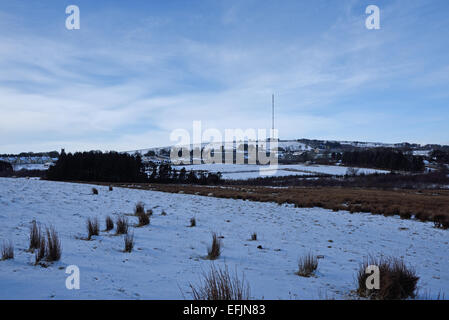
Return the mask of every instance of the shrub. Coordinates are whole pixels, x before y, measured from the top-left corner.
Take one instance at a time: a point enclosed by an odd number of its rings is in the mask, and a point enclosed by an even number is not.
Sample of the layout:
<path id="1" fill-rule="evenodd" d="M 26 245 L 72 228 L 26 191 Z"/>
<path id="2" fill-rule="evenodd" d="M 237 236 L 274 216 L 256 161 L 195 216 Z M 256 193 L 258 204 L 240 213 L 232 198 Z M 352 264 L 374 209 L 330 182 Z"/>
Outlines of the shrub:
<path id="1" fill-rule="evenodd" d="M 106 228 L 105 230 L 108 231 L 112 230 L 114 227 L 114 223 L 111 217 L 109 216 L 107 216 L 105 220 Z"/>
<path id="2" fill-rule="evenodd" d="M 92 194 L 94 195 L 98 195 L 99 192 L 98 191 L 96 188 L 92 188 Z"/>
<path id="3" fill-rule="evenodd" d="M 1 260 L 6 260 L 15 258 L 14 257 L 14 247 L 12 242 L 10 241 L 7 242 L 5 241 L 2 246 L 1 251 Z"/>
<path id="4" fill-rule="evenodd" d="M 94 219 L 88 218 L 87 221 L 88 239 L 89 240 L 90 240 L 92 236 L 98 236 L 99 234 L 99 223 L 97 218 L 92 218 Z"/>
<path id="5" fill-rule="evenodd" d="M 257 233 L 254 232 L 251 236 L 251 240 L 254 241 L 258 240 L 257 239 Z"/>
<path id="6" fill-rule="evenodd" d="M 41 243 L 42 235 L 41 227 L 37 224 L 35 220 L 33 220 L 32 225 L 30 229 L 30 239 L 29 250 L 39 249 Z"/>
<path id="7" fill-rule="evenodd" d="M 196 225 L 196 220 L 193 216 L 190 220 L 190 227 L 195 227 Z"/>
<path id="8" fill-rule="evenodd" d="M 190 286 L 192 293 L 193 300 L 250 300 L 250 287 L 243 277 L 242 281 L 236 275 L 232 277 L 229 273 L 227 266 L 223 269 L 216 269 L 214 265 L 212 265 L 208 273 L 203 273 L 203 278 L 199 287 L 194 287 L 191 283 Z"/>
<path id="9" fill-rule="evenodd" d="M 357 276 L 358 287 L 356 292 L 362 297 L 366 297 L 371 299 L 384 300 L 392 300 L 405 299 L 411 297 L 415 297 L 416 286 L 419 279 L 414 270 L 406 266 L 403 260 L 393 257 L 387 258 L 383 257 L 379 259 L 370 258 L 360 266 Z M 366 268 L 370 265 L 374 265 L 378 267 L 380 272 L 379 277 L 379 289 L 366 289 L 366 280 L 371 275 L 366 273 Z"/>
<path id="10" fill-rule="evenodd" d="M 62 253 L 62 249 L 60 240 L 58 234 L 54 228 L 55 227 L 51 227 L 46 229 L 47 240 L 46 249 L 46 260 L 50 262 L 55 261 L 59 261 Z"/>
<path id="11" fill-rule="evenodd" d="M 134 237 L 133 233 L 127 233 L 124 238 L 124 242 L 125 246 L 124 252 L 132 252 L 132 250 L 134 246 Z"/>
<path id="12" fill-rule="evenodd" d="M 212 236 L 212 243 L 210 247 L 208 249 L 208 253 L 207 258 L 211 260 L 215 260 L 216 259 L 220 256 L 221 252 L 221 248 L 222 244 L 218 237 L 216 233 L 213 233 Z"/>
<path id="13" fill-rule="evenodd" d="M 126 217 L 122 216 L 121 216 L 117 218 L 116 223 L 116 233 L 119 234 L 127 234 L 128 232 L 128 221 Z"/>
<path id="14" fill-rule="evenodd" d="M 113 187 L 111 186 L 109 186 L 109 191 L 113 191 Z"/>
<path id="15" fill-rule="evenodd" d="M 144 204 L 141 202 L 139 202 L 135 205 L 134 214 L 137 216 L 142 214 L 143 216 L 145 213 Z"/>
<path id="16" fill-rule="evenodd" d="M 307 277 L 309 277 L 314 273 L 318 266 L 318 259 L 312 254 L 310 253 L 300 258 L 298 262 L 298 270 L 296 274 L 300 276 Z"/>

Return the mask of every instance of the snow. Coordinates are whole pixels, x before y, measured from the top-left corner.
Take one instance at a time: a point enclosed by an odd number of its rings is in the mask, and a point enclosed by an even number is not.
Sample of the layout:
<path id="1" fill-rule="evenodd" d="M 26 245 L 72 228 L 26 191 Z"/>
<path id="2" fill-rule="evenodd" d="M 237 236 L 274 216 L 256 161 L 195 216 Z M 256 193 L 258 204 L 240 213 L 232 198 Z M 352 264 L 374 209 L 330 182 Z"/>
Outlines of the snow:
<path id="1" fill-rule="evenodd" d="M 48 166 L 44 164 L 15 164 L 17 165 L 13 165 L 15 171 L 19 171 L 23 169 L 30 170 L 47 170 L 48 168 Z"/>
<path id="2" fill-rule="evenodd" d="M 313 174 L 344 175 L 346 174 L 348 167 L 327 165 L 307 165 L 303 164 L 283 165 L 278 165 L 277 169 L 272 169 L 272 167 L 260 165 L 244 164 L 198 164 L 200 165 L 177 166 L 173 167 L 179 170 L 184 167 L 188 170 L 215 172 L 221 172 L 223 175 L 223 179 L 246 179 L 257 178 L 265 176 L 285 176 L 296 175 L 305 176 Z M 358 168 L 358 174 L 364 173 L 366 174 L 381 173 L 388 173 L 388 171 L 375 169 L 362 168 Z"/>
<path id="3" fill-rule="evenodd" d="M 412 152 L 414 156 L 429 156 L 432 151 L 433 150 L 413 150 L 413 152 Z"/>
<path id="4" fill-rule="evenodd" d="M 355 287 L 355 276 L 360 262 L 369 255 L 390 255 L 404 258 L 406 262 L 415 267 L 420 278 L 418 285 L 421 293 L 436 296 L 439 292 L 449 296 L 449 268 L 448 231 L 433 228 L 433 224 L 376 215 L 335 212 L 319 208 L 306 209 L 268 203 L 120 188 L 109 191 L 107 187 L 95 186 L 100 192 L 97 196 L 91 194 L 91 185 L 24 179 L 0 178 L 0 240 L 13 240 L 15 247 L 15 260 L 0 261 L 0 299 L 179 299 L 190 298 L 189 283 L 197 284 L 203 271 L 207 271 L 212 262 L 203 258 L 214 230 L 223 236 L 224 254 L 213 263 L 219 266 L 227 264 L 231 272 L 244 273 L 251 286 L 251 297 L 259 299 L 295 299 L 346 298 Z M 133 253 L 123 253 L 123 237 L 104 232 L 90 241 L 79 239 L 86 236 L 85 223 L 87 217 L 99 217 L 103 231 L 105 216 L 132 213 L 137 201 L 143 201 L 147 208 L 153 208 L 154 213 L 149 226 L 133 229 L 136 243 Z M 45 225 L 54 225 L 60 234 L 63 250 L 61 261 L 47 267 L 33 266 L 34 256 L 27 251 L 29 228 L 33 218 Z M 305 278 L 295 275 L 298 257 L 311 252 L 325 257 L 320 260 L 316 277 Z M 67 290 L 65 268 L 69 265 L 78 265 L 81 273 L 81 290 Z M 196 217 L 197 227 L 188 227 L 190 217 Z M 257 232 L 258 241 L 248 241 L 252 232 Z M 129 216 L 130 223 L 136 223 L 137 218 Z M 162 210 L 167 212 L 166 216 L 161 215 Z"/>

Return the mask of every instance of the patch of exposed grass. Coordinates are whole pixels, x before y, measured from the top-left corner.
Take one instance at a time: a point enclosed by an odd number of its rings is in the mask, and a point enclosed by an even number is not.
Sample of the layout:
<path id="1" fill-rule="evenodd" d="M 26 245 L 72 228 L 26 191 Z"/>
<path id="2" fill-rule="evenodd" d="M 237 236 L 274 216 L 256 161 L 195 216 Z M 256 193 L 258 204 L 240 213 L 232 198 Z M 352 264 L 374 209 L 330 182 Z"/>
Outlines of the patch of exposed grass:
<path id="1" fill-rule="evenodd" d="M 116 234 L 127 234 L 128 232 L 128 226 L 129 226 L 127 218 L 123 216 L 119 216 L 116 221 Z"/>
<path id="2" fill-rule="evenodd" d="M 361 265 L 357 275 L 357 285 L 358 283 L 357 293 L 362 297 L 379 300 L 395 300 L 411 298 L 415 297 L 416 286 L 419 279 L 414 269 L 407 266 L 404 261 L 395 257 L 384 257 L 377 259 L 371 257 Z M 379 273 L 379 289 L 367 289 L 367 280 L 370 275 L 366 270 L 368 266 L 377 266 Z"/>
<path id="3" fill-rule="evenodd" d="M 46 255 L 45 257 L 47 262 L 59 261 L 61 257 L 62 253 L 62 246 L 57 232 L 53 226 L 50 226 L 52 227 L 46 229 L 46 235 L 47 239 L 46 248 Z"/>
<path id="4" fill-rule="evenodd" d="M 88 240 L 91 240 L 92 236 L 98 236 L 99 234 L 99 225 L 98 218 L 88 218 L 86 222 L 86 225 L 88 233 Z"/>
<path id="5" fill-rule="evenodd" d="M 135 206 L 134 211 L 134 215 L 138 216 L 140 215 L 144 215 L 145 213 L 145 206 L 143 202 L 138 202 Z"/>
<path id="6" fill-rule="evenodd" d="M 221 255 L 222 247 L 222 243 L 220 239 L 218 237 L 216 233 L 213 233 L 212 236 L 212 242 L 210 247 L 208 247 L 207 254 L 206 258 L 210 260 L 215 260 Z"/>
<path id="7" fill-rule="evenodd" d="M 226 265 L 225 269 L 216 268 L 213 264 L 208 273 L 203 273 L 203 277 L 199 286 L 194 286 L 190 283 L 190 287 L 192 291 L 192 296 L 194 300 L 250 300 L 250 287 L 244 278 L 240 280 L 237 275 L 231 276 Z"/>
<path id="8" fill-rule="evenodd" d="M 1 248 L 1 260 L 6 260 L 13 259 L 14 257 L 14 247 L 12 241 L 4 241 Z"/>
<path id="9" fill-rule="evenodd" d="M 106 227 L 105 231 L 109 231 L 113 229 L 114 227 L 114 223 L 111 217 L 109 216 L 107 216 L 105 220 Z"/>
<path id="10" fill-rule="evenodd" d="M 311 253 L 308 254 L 300 258 L 298 262 L 298 270 L 296 274 L 303 277 L 309 277 L 314 274 L 318 267 L 318 260 L 316 256 Z"/>
<path id="11" fill-rule="evenodd" d="M 132 252 L 134 245 L 134 237 L 133 233 L 127 233 L 124 238 L 124 252 Z"/>
<path id="12" fill-rule="evenodd" d="M 150 223 L 150 216 L 148 214 L 144 213 L 140 213 L 139 215 L 138 213 L 138 219 L 139 221 L 138 226 L 140 227 L 151 224 Z"/>
<path id="13" fill-rule="evenodd" d="M 33 220 L 32 225 L 30 229 L 29 244 L 29 250 L 32 251 L 39 248 L 41 243 L 42 236 L 42 232 L 41 228 L 37 223 L 35 220 Z"/>

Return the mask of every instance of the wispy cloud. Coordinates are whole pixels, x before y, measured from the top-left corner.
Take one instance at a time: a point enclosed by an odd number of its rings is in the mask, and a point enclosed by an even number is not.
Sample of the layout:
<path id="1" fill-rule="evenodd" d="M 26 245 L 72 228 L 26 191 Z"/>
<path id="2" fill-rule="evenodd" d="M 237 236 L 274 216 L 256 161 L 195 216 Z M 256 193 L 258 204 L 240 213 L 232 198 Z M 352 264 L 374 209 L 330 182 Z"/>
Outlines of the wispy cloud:
<path id="1" fill-rule="evenodd" d="M 413 121 L 427 115 L 439 114 L 441 119 L 449 120 L 447 108 L 448 97 L 438 93 L 448 85 L 447 70 L 449 62 L 441 53 L 449 46 L 428 25 L 413 39 L 414 21 L 433 20 L 443 2 L 431 5 L 416 0 L 404 9 L 402 3 L 387 1 L 382 7 L 382 28 L 378 32 L 364 29 L 364 9 L 360 2 L 348 1 L 326 6 L 318 0 L 315 6 L 286 2 L 284 9 L 274 10 L 270 3 L 250 2 L 218 3 L 210 13 L 220 19 L 213 23 L 205 12 L 195 13 L 195 8 L 185 8 L 186 13 L 170 13 L 163 8 L 147 15 L 145 10 L 139 15 L 134 7 L 131 14 L 126 6 L 111 9 L 102 17 L 101 24 L 92 18 L 99 8 L 82 7 L 82 28 L 79 33 L 62 30 L 49 35 L 27 27 L 25 19 L 13 10 L 1 11 L 0 52 L 0 152 L 11 152 L 65 148 L 69 150 L 94 149 L 114 149 L 123 150 L 169 144 L 169 131 L 178 128 L 190 129 L 193 120 L 202 120 L 206 127 L 227 128 L 268 128 L 270 124 L 270 94 L 276 92 L 278 104 L 277 120 L 282 138 L 298 138 L 302 137 L 386 141 L 449 142 L 449 133 L 442 133 L 439 120 Z M 301 6 L 298 16 L 307 17 L 310 28 L 304 29 L 305 21 L 297 23 L 298 29 L 279 29 L 278 25 L 293 26 L 291 8 Z M 437 24 L 443 34 L 448 35 L 447 23 Z M 266 15 L 273 19 L 260 26 Z M 411 112 L 406 116 L 400 116 L 408 107 Z M 307 13 L 322 12 L 322 18 Z M 413 133 L 406 127 L 412 123 L 415 127 Z M 262 38 L 258 30 L 265 30 L 266 36 Z M 424 104 L 431 107 L 426 110 L 419 108 Z M 435 133 L 427 132 L 433 125 Z M 185 27 L 179 22 L 189 21 Z M 394 123 L 394 134 L 389 131 Z"/>

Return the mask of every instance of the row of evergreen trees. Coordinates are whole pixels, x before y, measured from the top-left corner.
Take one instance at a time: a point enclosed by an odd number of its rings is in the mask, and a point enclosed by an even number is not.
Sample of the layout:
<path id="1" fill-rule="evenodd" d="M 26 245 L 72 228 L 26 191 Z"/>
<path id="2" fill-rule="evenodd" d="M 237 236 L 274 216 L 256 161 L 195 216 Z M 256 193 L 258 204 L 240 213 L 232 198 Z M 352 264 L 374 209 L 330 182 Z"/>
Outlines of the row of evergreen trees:
<path id="1" fill-rule="evenodd" d="M 107 182 L 139 182 L 162 183 L 212 184 L 218 184 L 221 180 L 221 173 L 209 173 L 201 172 L 197 173 L 193 171 L 187 172 L 185 168 L 178 170 L 172 168 L 170 164 L 152 164 L 145 166 L 139 154 L 132 155 L 125 153 L 112 152 L 104 153 L 97 151 L 86 152 L 68 153 L 62 152 L 58 160 L 55 165 L 50 167 L 47 173 L 47 178 L 51 180 L 78 181 Z"/>
<path id="2" fill-rule="evenodd" d="M 179 170 L 174 169 L 170 164 L 160 164 L 159 166 L 152 164 L 146 169 L 149 174 L 149 182 L 164 183 L 175 183 L 198 184 L 205 184 L 203 185 L 218 184 L 222 179 L 222 175 L 220 172 L 216 173 L 197 172 L 193 171 L 187 171 L 184 167 Z"/>
<path id="3" fill-rule="evenodd" d="M 430 155 L 431 158 L 435 160 L 439 163 L 442 163 L 449 164 L 449 152 L 442 150 L 434 150 Z"/>
<path id="4" fill-rule="evenodd" d="M 3 161 L 0 161 L 0 173 L 7 172 L 12 172 L 13 170 L 13 168 L 11 164 L 7 162 Z"/>
<path id="5" fill-rule="evenodd" d="M 341 158 L 343 164 L 350 166 L 371 167 L 391 170 L 412 171 L 416 172 L 424 170 L 425 166 L 424 165 L 423 158 L 411 155 L 405 155 L 400 151 L 387 148 L 378 148 L 374 149 L 369 149 L 365 150 L 344 152 Z"/>
<path id="6" fill-rule="evenodd" d="M 86 181 L 107 182 L 143 182 L 147 181 L 147 177 L 145 173 L 145 168 L 139 155 L 130 155 L 126 153 L 111 152 L 105 153 L 94 151 L 86 152 L 68 153 L 62 152 L 58 160 L 55 165 L 50 167 L 47 173 L 47 178 L 51 180 Z"/>

